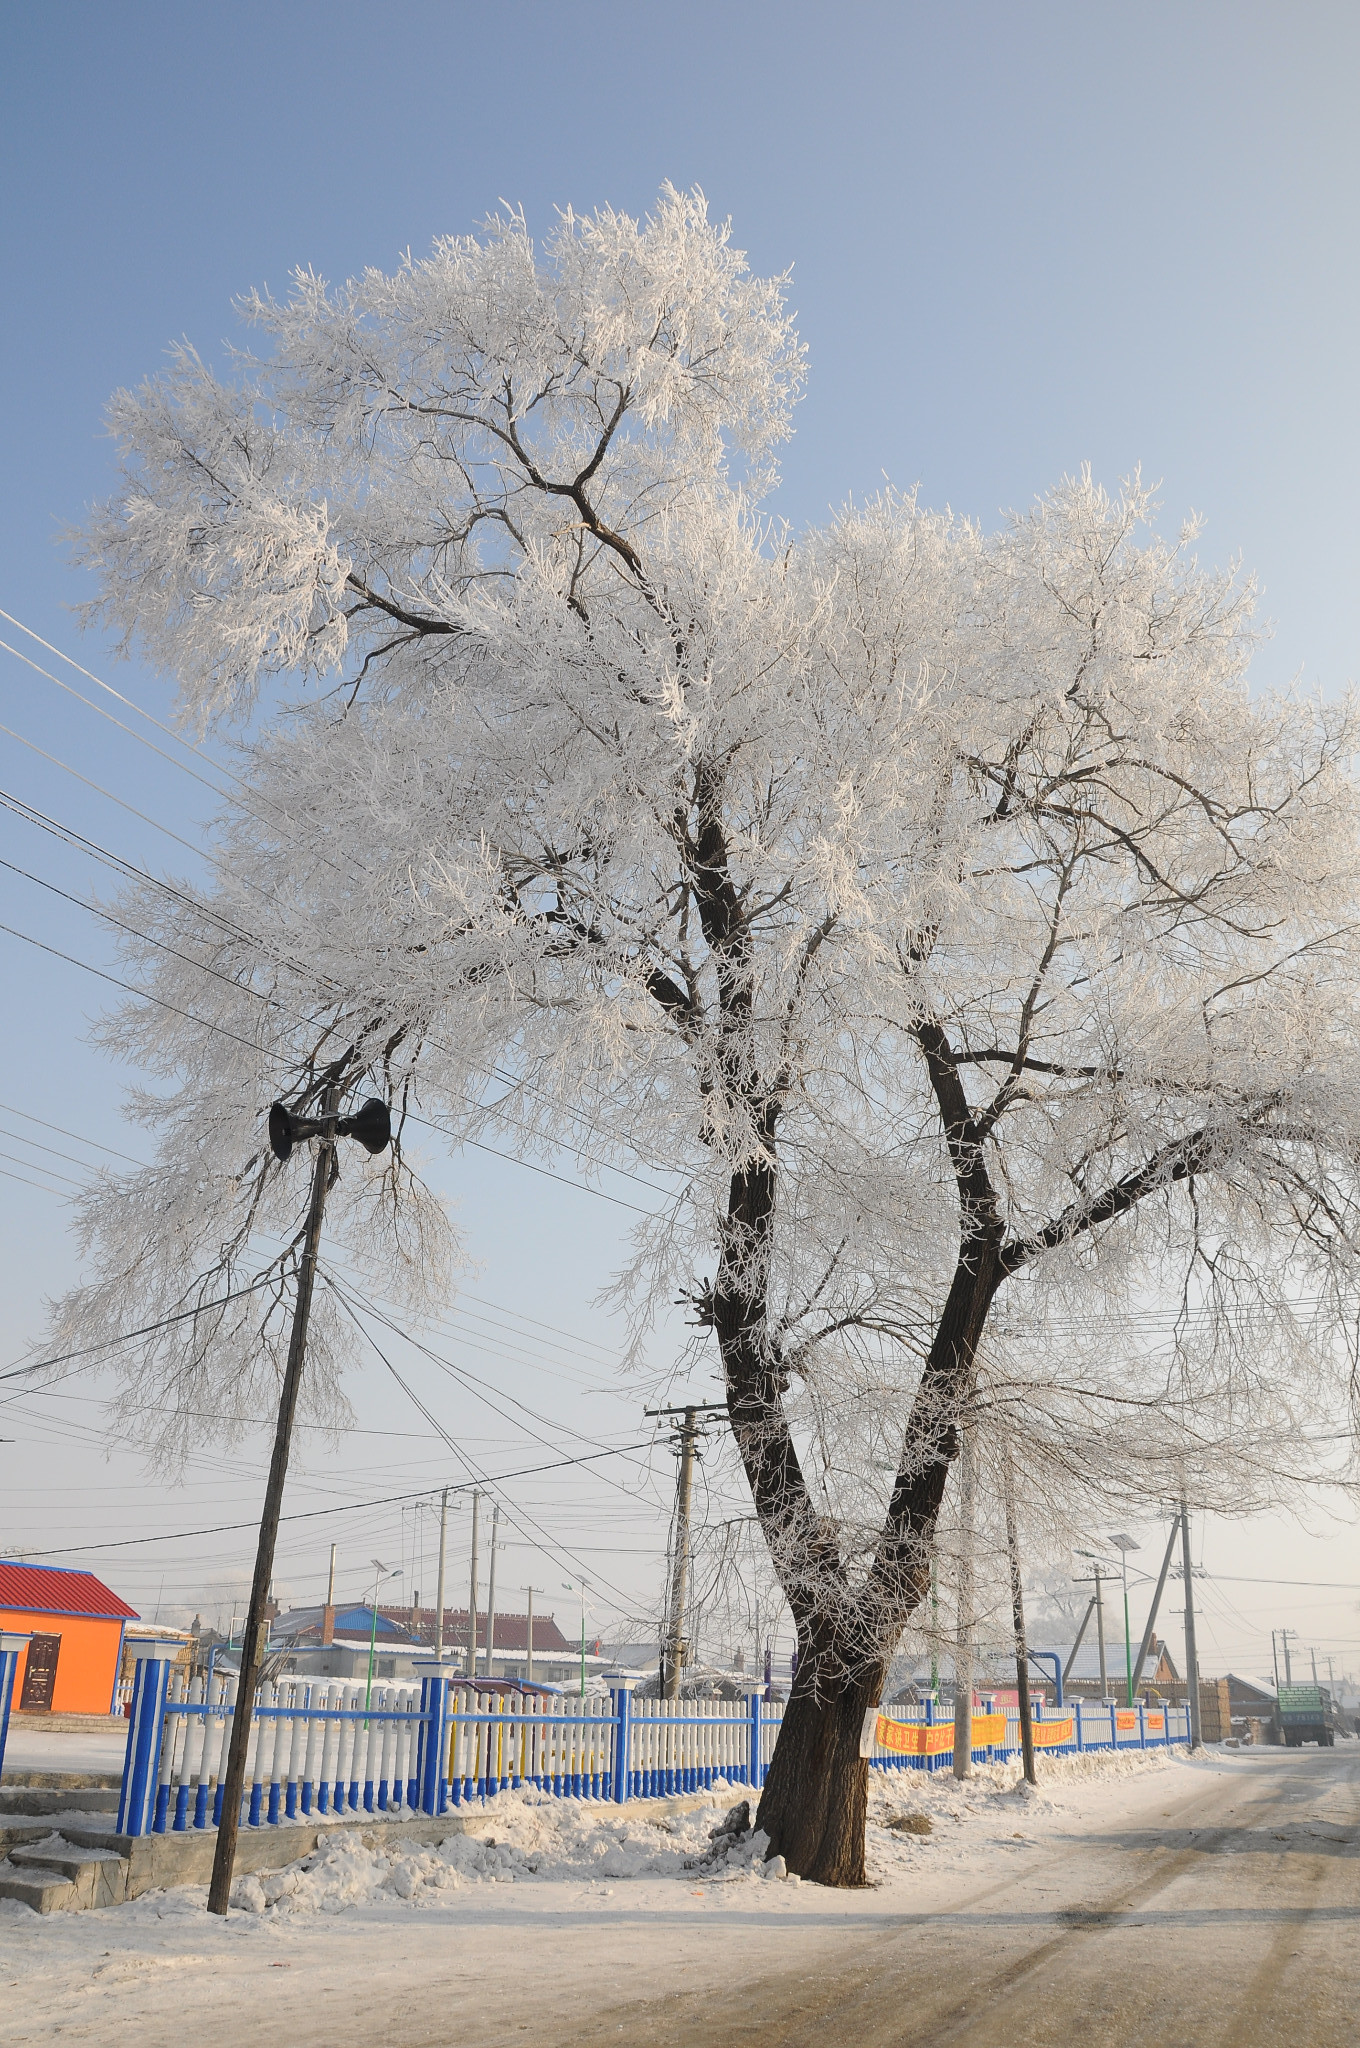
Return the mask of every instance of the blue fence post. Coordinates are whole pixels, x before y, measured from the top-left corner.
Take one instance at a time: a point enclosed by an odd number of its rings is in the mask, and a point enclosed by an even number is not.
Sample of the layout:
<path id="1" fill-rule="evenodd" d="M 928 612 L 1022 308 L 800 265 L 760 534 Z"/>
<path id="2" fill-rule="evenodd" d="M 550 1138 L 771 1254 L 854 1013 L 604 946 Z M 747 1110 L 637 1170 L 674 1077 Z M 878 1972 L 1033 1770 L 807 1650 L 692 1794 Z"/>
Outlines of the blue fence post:
<path id="1" fill-rule="evenodd" d="M 1076 1747 L 1078 1753 L 1082 1753 L 1084 1748 L 1082 1721 L 1082 1704 L 1080 1698 L 1075 1697 L 1072 1704 Z"/>
<path id="2" fill-rule="evenodd" d="M 448 1800 L 444 1769 L 444 1760 L 448 1745 L 449 1712 L 448 1701 L 450 1666 L 446 1663 L 421 1661 L 414 1666 L 422 1681 L 422 1689 L 416 1770 L 417 1805 L 426 1816 L 437 1817 L 447 1810 Z"/>
<path id="3" fill-rule="evenodd" d="M 29 1634 L 0 1631 L 0 1771 L 3 1767 L 13 1695 L 16 1686 L 19 1655 L 26 1649 L 31 1639 Z"/>
<path id="4" fill-rule="evenodd" d="M 613 1716 L 613 1754 L 612 1797 L 616 1803 L 623 1803 L 628 1799 L 630 1786 L 631 1714 L 631 1694 L 628 1686 L 622 1683 L 611 1689 Z"/>
<path id="5" fill-rule="evenodd" d="M 761 1738 L 761 1696 L 759 1692 L 754 1692 L 748 1696 L 749 1737 L 748 1760 L 748 1785 L 757 1792 L 761 1786 L 762 1743 Z"/>
<path id="6" fill-rule="evenodd" d="M 154 1831 L 161 1750 L 170 1668 L 180 1648 L 177 1643 L 163 1641 L 129 1642 L 128 1651 L 135 1663 L 130 1720 L 115 1831 L 120 1835 L 143 1836 Z"/>
<path id="7" fill-rule="evenodd" d="M 1137 1709 L 1138 1714 L 1139 1744 L 1140 1748 L 1145 1750 L 1147 1746 L 1146 1723 L 1146 1713 L 1145 1702 L 1139 1701 Z"/>

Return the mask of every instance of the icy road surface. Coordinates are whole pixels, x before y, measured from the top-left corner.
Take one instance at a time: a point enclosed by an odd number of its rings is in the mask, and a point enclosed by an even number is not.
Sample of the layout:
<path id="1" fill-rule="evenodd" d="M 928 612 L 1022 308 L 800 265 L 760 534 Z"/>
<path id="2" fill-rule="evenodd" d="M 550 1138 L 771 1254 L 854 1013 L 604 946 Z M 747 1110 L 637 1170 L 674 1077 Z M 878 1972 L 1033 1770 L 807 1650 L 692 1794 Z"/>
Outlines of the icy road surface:
<path id="1" fill-rule="evenodd" d="M 240 1887 L 243 1906 L 224 1922 L 206 1916 L 201 1888 L 159 1894 L 107 1912 L 43 1918 L 0 1905 L 0 2043 L 133 2040 L 149 2048 L 229 2048 L 268 2037 L 302 2048 L 439 2048 L 547 2037 L 558 2048 L 622 2042 L 629 2048 L 896 2048 L 1048 2048 L 1064 2038 L 1104 2048 L 1354 2044 L 1360 2020 L 1360 1743 L 1327 1752 L 1258 1751 L 1047 1762 L 1037 1798 L 1017 1787 L 1015 1770 L 984 1772 L 962 1787 L 950 1777 L 875 1776 L 870 1841 L 873 1889 L 839 1894 L 757 1872 L 744 1849 L 709 1871 L 684 1867 L 706 1847 L 713 1811 L 660 1825 L 639 1806 L 622 1813 L 512 1795 L 488 1805 L 468 1837 L 431 1849 L 371 1852 L 334 1842 L 291 1871 Z M 928 1835 L 889 1827 L 910 1813 L 930 1820 Z"/>

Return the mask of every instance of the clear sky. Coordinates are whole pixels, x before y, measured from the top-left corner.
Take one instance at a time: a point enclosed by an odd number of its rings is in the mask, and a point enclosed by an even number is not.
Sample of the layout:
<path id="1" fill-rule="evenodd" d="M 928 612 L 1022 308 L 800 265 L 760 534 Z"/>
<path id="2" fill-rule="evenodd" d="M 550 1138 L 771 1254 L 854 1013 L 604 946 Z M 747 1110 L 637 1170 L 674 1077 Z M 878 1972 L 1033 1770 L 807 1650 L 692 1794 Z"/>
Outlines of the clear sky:
<path id="1" fill-rule="evenodd" d="M 154 370 L 170 337 L 185 334 L 210 355 L 232 334 L 231 295 L 253 283 L 280 288 L 299 263 L 338 277 L 471 227 L 503 198 L 545 227 L 555 206 L 646 208 L 662 180 L 701 185 L 761 273 L 789 269 L 811 373 L 776 508 L 799 525 L 887 479 L 990 523 L 1084 461 L 1111 484 L 1137 464 L 1161 483 L 1167 518 L 1205 514 L 1204 554 L 1253 567 L 1273 629 L 1258 674 L 1335 691 L 1356 673 L 1357 13 L 1339 4 L 950 5 L 646 4 L 323 4 L 10 3 L 0 86 L 5 389 L 0 605 L 144 703 L 164 710 L 167 688 L 78 630 L 67 608 L 86 594 L 54 539 L 111 480 L 100 410 L 112 389 Z M 121 1078 L 83 1042 L 106 990 L 85 973 L 0 933 L 3 1127 L 76 1155 L 67 1161 L 0 1136 L 0 1185 L 8 1361 L 41 1326 L 41 1296 L 69 1278 L 75 1258 L 54 1176 L 88 1172 L 89 1147 L 24 1121 L 17 1111 L 135 1152 L 116 1114 Z M 104 1465 L 89 1448 L 99 1411 L 77 1391 L 67 1405 L 23 1403 L 0 1454 L 0 1543 L 26 1548 L 248 1518 L 258 1501 L 258 1443 L 161 1494 L 125 1450 Z M 608 1349 L 613 1334 L 591 1305 L 628 1213 L 478 1154 L 437 1169 L 461 1203 L 484 1297 Z M 617 1596 L 650 1594 L 670 1468 L 663 1449 L 630 1494 L 544 1474 L 521 1499 L 553 1531 L 553 1553 L 511 1553 L 503 1586 L 598 1571 L 601 1626 Z M 4 725 L 195 845 L 208 793 L 7 655 L 0 655 Z M 458 1474 L 378 1366 L 355 1392 L 363 1426 L 418 1432 L 308 1452 L 294 1504 L 374 1497 Z M 642 1388 L 589 1396 L 562 1371 L 561 1339 L 519 1331 L 519 1349 L 473 1367 L 551 1419 L 533 1426 L 565 1455 L 564 1424 L 620 1445 L 643 1439 Z M 1352 1591 L 1229 1584 L 1209 1653 L 1260 1669 L 1272 1625 L 1288 1622 L 1360 1665 L 1360 1617 Z M 195 855 L 1 732 L 2 786 L 132 858 L 193 873 Z M 248 1539 L 233 1535 L 92 1557 L 137 1602 L 193 1603 L 239 1581 Z M 1206 1532 L 1206 1560 L 1222 1572 L 1354 1582 L 1354 1539 L 1264 1526 Z M 111 964 L 107 939 L 81 909 L 4 872 L 5 922 L 87 962 Z M 429 1363 L 425 1397 L 495 1471 L 555 1455 L 466 1398 Z M 84 898 L 100 879 L 88 862 L 12 817 L 0 826 L 2 857 Z M 368 1556 L 412 1543 L 387 1508 L 344 1519 L 342 1553 L 357 1593 Z M 310 1592 L 340 1525 L 320 1519 L 285 1547 L 299 1594 Z M 661 1375 L 676 1351 L 665 1332 L 653 1360 Z M 0 621 L 0 637 L 54 663 Z"/>

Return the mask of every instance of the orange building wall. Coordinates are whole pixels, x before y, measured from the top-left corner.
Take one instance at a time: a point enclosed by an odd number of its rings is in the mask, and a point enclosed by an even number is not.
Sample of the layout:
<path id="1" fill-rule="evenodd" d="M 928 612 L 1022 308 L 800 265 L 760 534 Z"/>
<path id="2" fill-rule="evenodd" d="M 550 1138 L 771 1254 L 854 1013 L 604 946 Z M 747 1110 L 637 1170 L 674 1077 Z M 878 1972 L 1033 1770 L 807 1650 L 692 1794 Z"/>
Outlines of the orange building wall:
<path id="1" fill-rule="evenodd" d="M 51 1712 L 110 1714 L 124 1624 L 116 1618 L 58 1615 L 4 1609 L 0 1611 L 0 1630 L 31 1634 L 59 1635 L 61 1639 Z M 12 1706 L 17 1712 L 22 1695 L 27 1658 L 27 1648 L 20 1652 Z"/>

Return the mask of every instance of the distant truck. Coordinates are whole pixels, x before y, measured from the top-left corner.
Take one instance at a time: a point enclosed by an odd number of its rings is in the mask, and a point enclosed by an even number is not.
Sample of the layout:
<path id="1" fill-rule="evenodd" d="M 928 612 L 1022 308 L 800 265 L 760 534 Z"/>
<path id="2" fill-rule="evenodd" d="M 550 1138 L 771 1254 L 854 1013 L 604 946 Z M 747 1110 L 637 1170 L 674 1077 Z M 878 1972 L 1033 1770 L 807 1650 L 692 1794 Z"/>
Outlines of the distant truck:
<path id="1" fill-rule="evenodd" d="M 1278 1690 L 1275 1718 L 1280 1737 L 1286 1746 L 1296 1747 L 1306 1742 L 1316 1742 L 1321 1746 L 1334 1746 L 1335 1721 L 1330 1693 L 1327 1688 L 1316 1685 L 1281 1685 Z"/>

